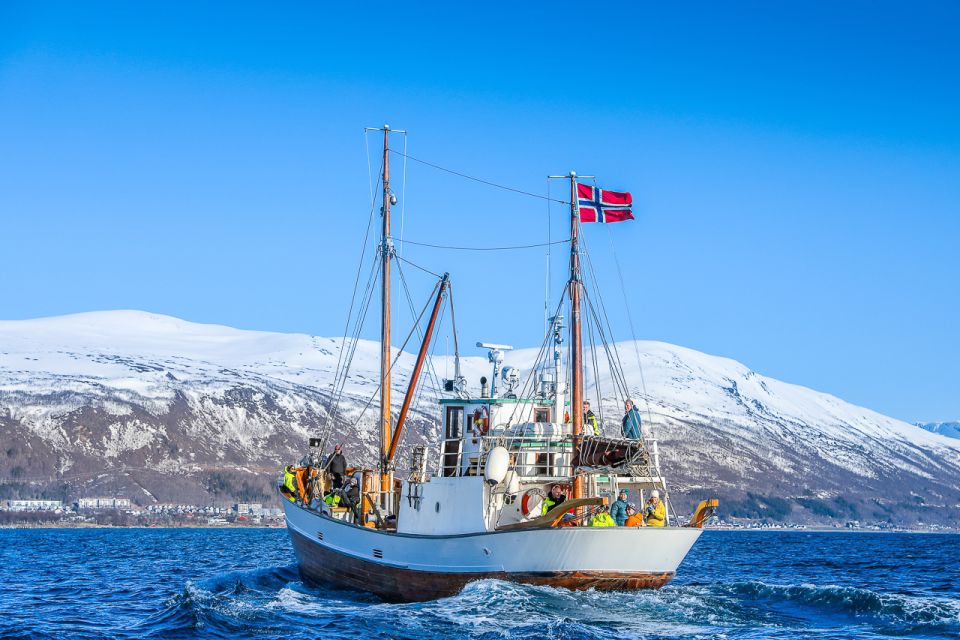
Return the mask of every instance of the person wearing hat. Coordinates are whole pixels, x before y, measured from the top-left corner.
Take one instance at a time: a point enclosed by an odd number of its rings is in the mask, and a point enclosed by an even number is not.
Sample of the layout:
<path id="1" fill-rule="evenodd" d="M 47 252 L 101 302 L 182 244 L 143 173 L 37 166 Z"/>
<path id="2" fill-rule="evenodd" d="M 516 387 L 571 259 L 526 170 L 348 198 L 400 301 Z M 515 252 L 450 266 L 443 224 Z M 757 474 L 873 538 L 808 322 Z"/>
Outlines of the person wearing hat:
<path id="1" fill-rule="evenodd" d="M 628 492 L 626 489 L 621 489 L 618 494 L 618 499 L 611 504 L 610 513 L 617 526 L 624 526 L 627 516 L 626 508 L 628 504 L 627 500 Z"/>
<path id="2" fill-rule="evenodd" d="M 360 504 L 361 500 L 360 485 L 360 480 L 355 476 L 345 478 L 343 486 L 338 493 L 341 497 L 341 506 L 347 507 L 353 512 L 354 518 L 354 522 L 361 523 L 361 513 Z"/>
<path id="3" fill-rule="evenodd" d="M 665 526 L 666 514 L 665 505 L 660 499 L 660 495 L 658 490 L 653 490 L 645 508 L 645 522 L 646 526 L 661 527 Z"/>
<path id="4" fill-rule="evenodd" d="M 345 458 L 342 452 L 342 444 L 337 444 L 333 453 L 328 458 L 324 466 L 326 471 L 332 476 L 332 485 L 333 489 L 340 489 L 343 485 L 343 479 L 346 472 L 346 463 Z"/>
<path id="5" fill-rule="evenodd" d="M 628 516 L 624 526 L 629 527 L 637 527 L 644 526 L 644 523 L 642 514 L 638 513 L 633 503 L 629 503 L 626 508 L 626 511 Z"/>
<path id="6" fill-rule="evenodd" d="M 625 406 L 625 414 L 622 423 L 622 431 L 623 437 L 630 439 L 641 439 L 641 416 L 632 399 L 627 399 L 624 404 Z"/>

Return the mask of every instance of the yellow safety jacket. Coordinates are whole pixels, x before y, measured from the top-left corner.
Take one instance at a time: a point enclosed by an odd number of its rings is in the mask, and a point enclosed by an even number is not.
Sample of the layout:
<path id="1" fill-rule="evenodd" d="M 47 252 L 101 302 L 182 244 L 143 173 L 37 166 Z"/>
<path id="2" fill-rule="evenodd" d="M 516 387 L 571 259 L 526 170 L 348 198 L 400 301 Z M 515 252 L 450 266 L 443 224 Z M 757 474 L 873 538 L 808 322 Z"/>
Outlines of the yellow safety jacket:
<path id="1" fill-rule="evenodd" d="M 616 526 L 616 523 L 608 513 L 601 512 L 596 514 L 590 519 L 590 527 L 601 527 Z"/>
<path id="2" fill-rule="evenodd" d="M 295 502 L 297 493 L 296 478 L 294 473 L 289 466 L 285 468 L 284 475 L 284 487 L 287 489 L 288 493 L 287 497 L 290 502 Z"/>
<path id="3" fill-rule="evenodd" d="M 585 415 L 585 422 L 591 426 L 594 436 L 600 436 L 601 432 L 597 418 L 592 412 L 592 411 Z"/>
<path id="4" fill-rule="evenodd" d="M 332 493 L 328 493 L 324 498 L 324 502 L 328 505 L 334 507 L 339 506 L 341 500 L 341 496 L 337 494 Z"/>
<path id="5" fill-rule="evenodd" d="M 646 514 L 645 522 L 647 526 L 660 527 L 665 526 L 666 515 L 665 504 L 661 499 L 653 509 L 652 513 Z"/>
<path id="6" fill-rule="evenodd" d="M 550 494 L 544 499 L 542 507 L 542 511 L 541 515 L 544 515 L 558 503 L 551 499 Z"/>

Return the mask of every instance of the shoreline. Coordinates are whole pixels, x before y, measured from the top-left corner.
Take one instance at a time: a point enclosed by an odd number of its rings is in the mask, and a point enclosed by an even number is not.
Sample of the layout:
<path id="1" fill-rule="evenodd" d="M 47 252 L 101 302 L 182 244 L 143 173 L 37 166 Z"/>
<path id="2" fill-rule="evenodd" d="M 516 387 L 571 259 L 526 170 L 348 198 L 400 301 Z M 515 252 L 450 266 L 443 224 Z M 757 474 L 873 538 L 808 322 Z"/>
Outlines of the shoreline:
<path id="1" fill-rule="evenodd" d="M 0 525 L 0 530 L 31 529 L 123 529 L 154 530 L 195 529 L 224 530 L 263 529 L 286 529 L 285 524 L 226 524 L 212 525 L 208 524 L 158 525 L 152 526 L 136 525 L 122 526 L 85 523 L 81 524 L 36 524 Z M 920 534 L 943 535 L 960 535 L 960 529 L 950 530 L 905 529 L 883 530 L 853 529 L 826 527 L 812 527 L 804 529 L 789 527 L 741 528 L 728 528 L 706 527 L 703 532 L 744 533 L 779 533 L 783 532 L 800 533 L 817 533 L 836 534 L 841 533 L 864 534 Z"/>

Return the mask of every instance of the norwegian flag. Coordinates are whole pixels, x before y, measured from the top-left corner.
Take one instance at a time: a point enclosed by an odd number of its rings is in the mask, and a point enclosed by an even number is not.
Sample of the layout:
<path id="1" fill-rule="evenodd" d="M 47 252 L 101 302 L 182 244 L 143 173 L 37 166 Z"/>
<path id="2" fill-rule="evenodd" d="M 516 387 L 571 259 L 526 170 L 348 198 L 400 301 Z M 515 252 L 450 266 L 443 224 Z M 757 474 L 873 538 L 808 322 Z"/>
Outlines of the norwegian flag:
<path id="1" fill-rule="evenodd" d="M 632 195 L 628 192 L 618 192 L 605 190 L 585 184 L 577 183 L 579 220 L 584 223 L 598 222 L 603 223 L 611 223 L 634 219 L 632 212 Z"/>

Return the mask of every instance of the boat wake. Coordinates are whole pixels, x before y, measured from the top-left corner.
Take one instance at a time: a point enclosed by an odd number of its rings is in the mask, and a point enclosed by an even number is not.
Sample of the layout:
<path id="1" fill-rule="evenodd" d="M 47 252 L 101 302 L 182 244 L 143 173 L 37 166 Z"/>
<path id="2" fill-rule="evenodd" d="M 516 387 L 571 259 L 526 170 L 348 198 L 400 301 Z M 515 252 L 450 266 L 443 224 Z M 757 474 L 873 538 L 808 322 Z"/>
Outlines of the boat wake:
<path id="1" fill-rule="evenodd" d="M 856 638 L 875 636 L 954 637 L 960 632 L 960 601 L 953 598 L 878 593 L 867 589 L 837 586 L 781 585 L 752 581 L 734 583 L 670 585 L 658 591 L 619 593 L 587 591 L 583 592 L 489 580 L 472 583 L 454 597 L 423 603 L 387 604 L 367 594 L 339 589 L 308 587 L 301 582 L 295 565 L 244 572 L 226 573 L 201 582 L 189 583 L 158 612 L 127 631 L 136 637 L 229 637 L 246 636 L 299 638 L 433 638 L 466 637 L 604 638 L 616 637 L 785 638 L 789 637 Z"/>

